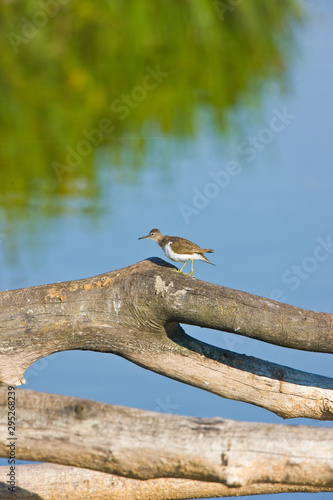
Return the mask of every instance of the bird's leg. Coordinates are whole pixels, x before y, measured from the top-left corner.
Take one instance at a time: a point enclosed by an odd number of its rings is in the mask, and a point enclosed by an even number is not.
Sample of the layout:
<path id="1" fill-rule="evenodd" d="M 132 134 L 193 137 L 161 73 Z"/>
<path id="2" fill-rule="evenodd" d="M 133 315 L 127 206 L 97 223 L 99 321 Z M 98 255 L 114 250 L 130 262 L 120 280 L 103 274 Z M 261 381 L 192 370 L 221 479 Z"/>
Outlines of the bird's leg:
<path id="1" fill-rule="evenodd" d="M 189 276 L 193 276 L 194 269 L 193 268 L 193 259 L 189 259 L 191 260 L 191 270 L 188 274 Z"/>
<path id="2" fill-rule="evenodd" d="M 182 271 L 187 261 L 184 261 L 182 268 L 179 270 L 177 271 L 181 273 L 182 273 Z"/>

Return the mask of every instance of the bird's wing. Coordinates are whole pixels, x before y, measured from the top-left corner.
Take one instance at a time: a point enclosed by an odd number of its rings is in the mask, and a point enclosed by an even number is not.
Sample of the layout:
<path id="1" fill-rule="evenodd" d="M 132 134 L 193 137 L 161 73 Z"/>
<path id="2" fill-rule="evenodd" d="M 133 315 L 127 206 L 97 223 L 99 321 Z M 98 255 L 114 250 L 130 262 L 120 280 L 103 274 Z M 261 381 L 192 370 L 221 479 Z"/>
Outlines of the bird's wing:
<path id="1" fill-rule="evenodd" d="M 172 243 L 172 250 L 177 253 L 186 253 L 190 254 L 195 253 L 202 253 L 207 250 L 202 250 L 199 246 L 188 240 L 182 238 L 176 237 L 171 237 Z"/>

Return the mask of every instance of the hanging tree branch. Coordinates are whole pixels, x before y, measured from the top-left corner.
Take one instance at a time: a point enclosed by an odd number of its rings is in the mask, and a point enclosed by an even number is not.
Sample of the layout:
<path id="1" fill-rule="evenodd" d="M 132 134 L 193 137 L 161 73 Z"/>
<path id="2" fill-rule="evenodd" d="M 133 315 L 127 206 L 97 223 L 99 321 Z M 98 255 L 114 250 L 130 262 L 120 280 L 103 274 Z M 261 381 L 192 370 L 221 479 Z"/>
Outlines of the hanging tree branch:
<path id="1" fill-rule="evenodd" d="M 174 267 L 159 259 L 154 258 L 143 261 L 123 269 L 87 279 L 0 292 L 0 378 L 3 384 L 18 385 L 24 382 L 24 371 L 35 361 L 54 352 L 77 349 L 114 353 L 153 371 L 227 398 L 248 402 L 265 408 L 285 418 L 304 417 L 326 420 L 333 420 L 333 379 L 307 373 L 214 347 L 187 336 L 178 323 L 203 326 L 254 338 L 285 347 L 322 352 L 333 352 L 332 315 L 310 311 L 191 278 L 175 272 Z"/>

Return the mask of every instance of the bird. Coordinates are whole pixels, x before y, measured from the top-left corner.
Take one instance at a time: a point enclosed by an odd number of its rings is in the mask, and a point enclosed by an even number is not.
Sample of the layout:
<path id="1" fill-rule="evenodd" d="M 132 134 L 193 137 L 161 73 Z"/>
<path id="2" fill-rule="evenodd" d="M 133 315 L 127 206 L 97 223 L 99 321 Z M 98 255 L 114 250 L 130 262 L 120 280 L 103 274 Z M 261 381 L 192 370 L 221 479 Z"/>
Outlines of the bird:
<path id="1" fill-rule="evenodd" d="M 148 235 L 138 238 L 139 240 L 147 238 L 157 242 L 160 247 L 161 247 L 168 258 L 176 262 L 183 262 L 183 265 L 179 272 L 193 276 L 193 260 L 201 260 L 215 266 L 203 253 L 212 253 L 213 249 L 203 249 L 189 240 L 175 236 L 163 236 L 158 229 L 155 228 L 150 231 Z M 184 266 L 189 259 L 191 262 L 191 271 L 188 273 L 183 273 Z"/>

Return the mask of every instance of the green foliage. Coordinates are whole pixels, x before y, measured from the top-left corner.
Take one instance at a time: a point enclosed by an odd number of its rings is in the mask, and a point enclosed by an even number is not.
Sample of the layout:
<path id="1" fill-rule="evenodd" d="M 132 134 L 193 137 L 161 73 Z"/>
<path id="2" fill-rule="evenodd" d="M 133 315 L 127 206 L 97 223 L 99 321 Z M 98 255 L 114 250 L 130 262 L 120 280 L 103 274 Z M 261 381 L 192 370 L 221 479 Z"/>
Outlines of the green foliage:
<path id="1" fill-rule="evenodd" d="M 96 150 L 101 147 L 111 154 L 110 169 L 125 152 L 123 139 L 131 135 L 142 138 L 142 144 L 133 143 L 132 158 L 136 158 L 137 148 L 144 147 L 146 130 L 153 128 L 167 135 L 184 138 L 193 136 L 200 125 L 200 109 L 208 109 L 212 119 L 221 131 L 227 131 L 231 111 L 240 105 L 252 105 L 260 102 L 260 94 L 266 83 L 283 75 L 293 38 L 293 26 L 302 19 L 297 0 L 220 0 L 102 0 L 95 2 L 88 0 L 19 0 L 8 1 L 0 0 L 1 80 L 0 203 L 26 204 L 33 193 L 50 198 L 56 194 L 77 194 L 96 195 Z M 154 77 L 153 72 L 161 74 Z"/>

